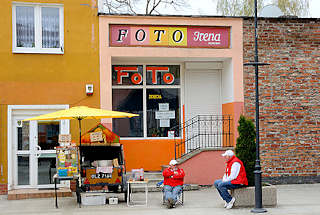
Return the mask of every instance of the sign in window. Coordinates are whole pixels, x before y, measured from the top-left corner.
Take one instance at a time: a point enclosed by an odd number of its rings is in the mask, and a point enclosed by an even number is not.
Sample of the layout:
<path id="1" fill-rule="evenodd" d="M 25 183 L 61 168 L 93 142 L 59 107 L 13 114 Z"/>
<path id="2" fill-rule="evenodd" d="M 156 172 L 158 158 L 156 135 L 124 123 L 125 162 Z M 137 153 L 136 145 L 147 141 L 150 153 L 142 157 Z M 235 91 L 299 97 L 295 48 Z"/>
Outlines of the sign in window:
<path id="1" fill-rule="evenodd" d="M 113 119 L 113 131 L 123 137 L 167 137 L 180 136 L 179 132 L 170 132 L 170 129 L 180 124 L 180 115 L 181 111 L 180 96 L 180 65 L 112 65 L 112 81 L 113 87 L 112 94 L 113 110 L 139 114 L 139 117 L 135 117 L 130 119 Z"/>

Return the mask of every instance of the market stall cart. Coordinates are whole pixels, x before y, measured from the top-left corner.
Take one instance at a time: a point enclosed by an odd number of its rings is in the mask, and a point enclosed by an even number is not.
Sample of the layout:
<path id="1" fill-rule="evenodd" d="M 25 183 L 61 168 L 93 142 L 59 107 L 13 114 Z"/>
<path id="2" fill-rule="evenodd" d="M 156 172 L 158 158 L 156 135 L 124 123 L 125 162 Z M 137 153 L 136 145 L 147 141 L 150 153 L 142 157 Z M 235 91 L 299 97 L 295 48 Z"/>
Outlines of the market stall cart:
<path id="1" fill-rule="evenodd" d="M 83 196 L 81 193 L 87 193 L 94 192 L 107 193 L 111 192 L 116 193 L 123 193 L 126 200 L 127 196 L 127 183 L 123 146 L 121 145 L 119 136 L 112 132 L 102 124 L 100 123 L 82 136 L 81 140 L 82 144 L 80 147 L 80 151 L 82 156 L 81 171 L 80 188 L 77 194 L 80 198 L 80 203 Z"/>

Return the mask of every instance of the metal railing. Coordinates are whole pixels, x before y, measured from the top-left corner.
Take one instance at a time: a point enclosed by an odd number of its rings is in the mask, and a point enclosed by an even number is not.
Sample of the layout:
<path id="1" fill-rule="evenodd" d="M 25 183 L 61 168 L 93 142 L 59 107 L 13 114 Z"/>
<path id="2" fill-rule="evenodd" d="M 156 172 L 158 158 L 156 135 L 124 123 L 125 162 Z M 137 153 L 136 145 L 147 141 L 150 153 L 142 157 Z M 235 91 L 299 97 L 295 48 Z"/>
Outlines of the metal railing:
<path id="1" fill-rule="evenodd" d="M 175 137 L 175 159 L 180 158 L 198 149 L 210 148 L 214 148 L 229 147 L 233 146 L 233 120 L 231 115 L 198 115 L 183 123 L 182 125 L 171 128 L 176 134 L 180 134 L 180 137 Z"/>

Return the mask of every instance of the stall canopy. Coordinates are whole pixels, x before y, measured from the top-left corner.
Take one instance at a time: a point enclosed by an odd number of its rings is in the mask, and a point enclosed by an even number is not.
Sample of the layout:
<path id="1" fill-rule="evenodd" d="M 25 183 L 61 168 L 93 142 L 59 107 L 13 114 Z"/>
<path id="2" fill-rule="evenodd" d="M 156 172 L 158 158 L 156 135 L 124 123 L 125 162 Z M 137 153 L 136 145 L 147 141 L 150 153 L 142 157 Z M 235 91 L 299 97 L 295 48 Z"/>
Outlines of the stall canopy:
<path id="1" fill-rule="evenodd" d="M 79 137 L 80 146 L 81 148 L 81 121 L 84 119 L 92 119 L 113 118 L 129 118 L 137 116 L 139 116 L 138 114 L 134 114 L 123 112 L 107 110 L 102 109 L 92 108 L 84 106 L 76 106 L 69 109 L 62 110 L 46 114 L 31 118 L 25 119 L 22 121 L 41 120 L 54 120 L 71 119 L 78 120 L 79 124 L 79 128 L 80 138 Z M 80 155 L 80 166 L 82 161 L 81 154 L 81 152 Z"/>
<path id="2" fill-rule="evenodd" d="M 84 106 L 77 106 L 69 109 L 63 110 L 58 111 L 46 114 L 31 118 L 25 119 L 22 121 L 39 120 L 55 120 L 70 119 L 74 119 L 78 120 L 79 124 L 79 130 L 80 134 L 79 136 L 81 137 L 81 121 L 84 119 L 92 119 L 113 118 L 129 118 L 137 116 L 139 116 L 138 114 L 134 114 L 123 112 L 113 111 L 101 109 L 92 108 Z M 79 143 L 80 141 L 80 147 L 81 145 L 81 139 L 80 137 Z"/>
<path id="3" fill-rule="evenodd" d="M 82 135 L 81 140 L 83 146 L 99 146 L 97 145 L 104 146 L 118 146 L 120 143 L 120 137 L 116 134 L 111 131 L 102 124 L 100 123 L 97 124 L 97 125 L 84 134 Z"/>

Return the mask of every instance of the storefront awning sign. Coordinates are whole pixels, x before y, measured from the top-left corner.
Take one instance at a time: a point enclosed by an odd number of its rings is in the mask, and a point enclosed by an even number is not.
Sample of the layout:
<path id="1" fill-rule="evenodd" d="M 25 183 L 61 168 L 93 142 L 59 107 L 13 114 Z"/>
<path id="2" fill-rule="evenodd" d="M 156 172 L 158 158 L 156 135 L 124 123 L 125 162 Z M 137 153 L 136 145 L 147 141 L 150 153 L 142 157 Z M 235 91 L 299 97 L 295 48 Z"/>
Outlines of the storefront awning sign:
<path id="1" fill-rule="evenodd" d="M 219 27 L 197 26 L 159 26 L 137 25 L 133 26 L 127 25 L 110 25 L 110 46 L 142 46 L 169 47 L 199 48 L 230 48 L 230 27 Z"/>

